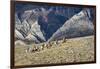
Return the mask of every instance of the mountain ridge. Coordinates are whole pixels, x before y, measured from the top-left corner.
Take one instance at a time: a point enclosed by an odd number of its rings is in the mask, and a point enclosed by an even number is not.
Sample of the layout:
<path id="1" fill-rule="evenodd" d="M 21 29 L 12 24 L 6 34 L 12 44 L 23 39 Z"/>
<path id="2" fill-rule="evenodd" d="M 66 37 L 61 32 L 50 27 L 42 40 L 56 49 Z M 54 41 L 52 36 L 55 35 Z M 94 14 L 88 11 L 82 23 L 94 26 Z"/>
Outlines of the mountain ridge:
<path id="1" fill-rule="evenodd" d="M 21 12 L 19 17 L 19 12 L 16 12 L 15 17 L 15 30 L 18 32 L 15 32 L 17 36 L 14 38 L 23 40 L 28 41 L 32 41 L 38 43 L 44 42 L 46 41 L 50 41 L 53 37 L 54 35 L 57 31 L 58 30 L 63 26 L 65 25 L 65 27 L 69 28 L 71 27 L 70 24 L 74 24 L 75 23 L 74 21 L 76 21 L 76 23 L 77 23 L 79 18 L 80 23 L 82 18 L 84 22 L 82 23 L 86 22 L 85 24 L 89 22 L 90 23 L 91 23 L 93 22 L 89 19 L 92 17 L 91 14 L 90 9 L 84 8 L 86 9 L 82 10 L 78 8 L 76 8 L 76 10 L 72 8 L 70 9 L 60 11 L 62 10 L 60 8 L 56 8 L 56 11 L 55 8 L 52 7 L 47 9 L 43 7 L 40 8 L 37 9 L 37 8 L 29 10 L 24 10 L 22 14 Z M 81 17 L 79 13 L 81 13 L 83 11 L 85 12 L 81 14 L 87 15 L 85 16 L 87 19 Z M 69 11 L 74 12 L 71 14 L 69 14 Z M 75 28 L 71 29 L 73 28 L 69 29 L 69 30 L 73 30 Z M 69 23 L 68 24 L 69 19 L 71 23 Z M 88 24 L 91 26 L 93 25 Z M 76 31 L 77 33 L 78 28 Z M 62 36 L 58 36 L 61 37 L 62 39 Z M 66 22 L 67 26 L 65 24 Z M 77 24 L 75 26 L 77 27 Z M 59 35 L 59 34 L 60 33 L 56 34 Z M 74 19 L 77 18 L 76 20 Z M 77 13 L 76 11 L 77 9 Z M 67 25 L 69 24 L 69 26 Z M 63 30 L 62 28 L 61 30 Z M 73 36 L 75 36 L 74 34 Z M 65 13 L 66 12 L 68 13 Z"/>

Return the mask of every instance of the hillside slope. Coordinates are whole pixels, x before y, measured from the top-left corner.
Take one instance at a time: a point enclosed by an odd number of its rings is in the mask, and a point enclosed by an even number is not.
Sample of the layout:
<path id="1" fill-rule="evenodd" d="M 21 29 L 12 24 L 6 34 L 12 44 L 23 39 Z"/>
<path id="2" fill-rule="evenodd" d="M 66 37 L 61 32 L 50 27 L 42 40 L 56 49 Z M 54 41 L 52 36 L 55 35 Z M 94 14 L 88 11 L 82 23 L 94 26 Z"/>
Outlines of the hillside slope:
<path id="1" fill-rule="evenodd" d="M 60 63 L 70 63 L 81 62 L 94 61 L 94 36 L 86 36 L 88 37 L 83 37 L 70 39 L 66 39 L 66 41 L 62 43 L 62 41 L 61 39 L 57 45 L 52 44 L 51 48 L 47 49 L 46 47 L 44 50 L 35 52 L 30 52 L 26 53 L 25 51 L 27 47 L 28 46 L 23 46 L 21 45 L 15 46 L 15 66 L 24 65 L 33 65 L 37 64 L 35 65 L 40 64 L 50 64 L 55 63 L 53 64 Z"/>

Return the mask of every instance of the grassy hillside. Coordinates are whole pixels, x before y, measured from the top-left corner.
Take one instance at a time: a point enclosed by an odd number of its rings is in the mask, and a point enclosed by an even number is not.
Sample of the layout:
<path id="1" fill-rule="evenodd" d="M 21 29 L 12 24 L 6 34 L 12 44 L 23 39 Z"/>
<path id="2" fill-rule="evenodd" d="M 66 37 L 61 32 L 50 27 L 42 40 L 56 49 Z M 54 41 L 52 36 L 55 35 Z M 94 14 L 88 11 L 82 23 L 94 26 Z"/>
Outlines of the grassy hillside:
<path id="1" fill-rule="evenodd" d="M 90 61 L 94 61 L 94 36 L 89 36 L 85 37 L 81 37 L 79 38 L 67 39 L 64 43 L 63 41 L 63 44 L 61 39 L 57 45 L 52 44 L 52 47 L 48 49 L 46 48 L 42 49 L 44 50 L 34 52 L 30 52 L 26 53 L 25 50 L 27 47 L 27 45 L 16 44 L 15 49 L 15 64 L 16 66 L 21 65 L 31 65 L 44 64 L 59 63 L 66 63 L 81 62 Z M 35 44 L 31 44 L 30 46 L 34 45 Z"/>

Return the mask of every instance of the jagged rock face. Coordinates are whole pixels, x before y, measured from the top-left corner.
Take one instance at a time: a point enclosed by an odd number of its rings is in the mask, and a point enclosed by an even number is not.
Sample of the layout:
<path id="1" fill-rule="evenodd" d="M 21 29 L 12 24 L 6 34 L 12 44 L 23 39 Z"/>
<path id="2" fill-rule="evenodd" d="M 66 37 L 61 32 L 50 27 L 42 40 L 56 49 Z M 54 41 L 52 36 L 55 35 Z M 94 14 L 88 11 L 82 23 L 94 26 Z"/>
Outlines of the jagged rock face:
<path id="1" fill-rule="evenodd" d="M 16 29 L 15 30 L 15 38 L 18 39 L 24 40 L 24 36 Z"/>
<path id="2" fill-rule="evenodd" d="M 41 43 L 43 41 L 45 41 L 45 39 L 41 31 L 40 26 L 38 23 L 38 21 L 37 17 L 33 12 L 32 14 L 32 10 L 28 10 L 30 11 L 26 11 L 22 14 L 21 18 L 21 22 L 19 19 L 17 15 L 15 15 L 15 22 L 16 20 L 15 29 L 16 29 L 18 34 L 17 35 L 15 38 L 23 40 L 33 41 L 34 42 L 39 43 L 41 39 Z M 18 33 L 19 31 L 20 33 L 21 34 Z M 39 37 L 40 40 L 38 40 Z M 19 37 L 20 35 L 20 39 Z M 19 24 L 19 22 L 20 22 L 20 23 Z M 16 31 L 15 32 L 16 34 Z M 30 34 L 31 34 L 31 35 L 30 36 Z M 23 37 L 22 38 L 22 36 L 23 36 Z M 37 39 L 37 37 L 38 37 L 38 38 Z"/>
<path id="3" fill-rule="evenodd" d="M 72 18 L 65 22 L 65 23 L 62 27 L 58 29 L 48 41 L 50 41 L 64 38 L 69 38 L 83 36 L 95 34 L 92 32 L 94 32 L 94 28 L 93 24 L 89 19 L 87 11 L 87 9 L 86 9 L 84 10 L 83 10 L 79 13 L 73 16 Z"/>
<path id="4" fill-rule="evenodd" d="M 45 37 L 44 37 L 42 32 L 40 28 L 40 26 L 37 21 L 33 24 L 32 25 L 30 31 L 31 31 L 32 35 L 36 36 L 40 41 L 45 41 Z"/>

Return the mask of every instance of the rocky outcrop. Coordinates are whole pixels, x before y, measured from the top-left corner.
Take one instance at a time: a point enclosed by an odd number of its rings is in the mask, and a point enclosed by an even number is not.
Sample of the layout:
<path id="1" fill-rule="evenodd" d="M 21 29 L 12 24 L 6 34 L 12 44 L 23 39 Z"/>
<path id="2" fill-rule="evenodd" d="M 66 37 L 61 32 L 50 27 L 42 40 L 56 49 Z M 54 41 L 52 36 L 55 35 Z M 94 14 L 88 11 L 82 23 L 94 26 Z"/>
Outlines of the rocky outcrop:
<path id="1" fill-rule="evenodd" d="M 43 35 L 42 30 L 41 32 L 40 26 L 37 21 L 33 24 L 32 23 L 31 29 L 32 30 L 30 30 L 32 34 L 39 38 L 40 40 L 45 41 L 46 41 L 44 36 Z"/>
<path id="2" fill-rule="evenodd" d="M 25 37 L 25 40 L 29 42 L 40 43 L 40 42 L 35 36 L 30 33 L 31 34 L 27 34 L 29 35 Z"/>
<path id="3" fill-rule="evenodd" d="M 24 40 L 24 36 L 17 30 L 15 28 L 15 38 L 17 39 Z"/>

